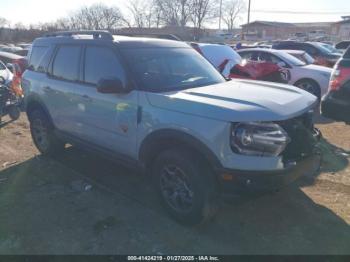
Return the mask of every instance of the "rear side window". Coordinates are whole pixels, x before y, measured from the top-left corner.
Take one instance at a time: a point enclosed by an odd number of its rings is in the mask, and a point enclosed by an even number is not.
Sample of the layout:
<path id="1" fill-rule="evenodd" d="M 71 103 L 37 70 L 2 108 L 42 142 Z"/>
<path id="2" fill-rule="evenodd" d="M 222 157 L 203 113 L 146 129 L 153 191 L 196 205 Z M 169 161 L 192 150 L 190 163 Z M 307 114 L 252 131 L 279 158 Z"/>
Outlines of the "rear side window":
<path id="1" fill-rule="evenodd" d="M 34 46 L 31 51 L 30 61 L 29 62 L 28 69 L 34 71 L 43 71 L 42 67 L 41 69 L 39 68 L 41 63 L 49 48 L 46 46 Z"/>
<path id="2" fill-rule="evenodd" d="M 78 46 L 60 46 L 54 60 L 52 68 L 52 74 L 56 77 L 62 79 L 71 81 L 75 81 L 79 79 L 79 75 L 78 73 L 79 69 L 80 57 L 81 48 Z"/>
<path id="3" fill-rule="evenodd" d="M 350 59 L 350 46 L 345 53 L 343 57 L 346 59 Z"/>
<path id="4" fill-rule="evenodd" d="M 84 79 L 86 83 L 97 85 L 99 81 L 103 78 L 111 79 L 112 78 L 117 78 L 122 81 L 123 84 L 125 84 L 126 80 L 125 72 L 115 52 L 111 49 L 105 47 L 91 46 L 86 47 L 84 73 Z"/>

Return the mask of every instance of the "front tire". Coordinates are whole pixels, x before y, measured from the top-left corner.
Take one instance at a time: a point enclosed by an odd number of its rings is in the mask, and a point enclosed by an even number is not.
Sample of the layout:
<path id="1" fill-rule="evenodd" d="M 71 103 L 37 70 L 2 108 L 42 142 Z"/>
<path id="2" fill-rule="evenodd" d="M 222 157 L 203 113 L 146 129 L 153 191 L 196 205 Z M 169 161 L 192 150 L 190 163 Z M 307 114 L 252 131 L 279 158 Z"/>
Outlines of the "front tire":
<path id="1" fill-rule="evenodd" d="M 54 155 L 59 153 L 65 148 L 65 143 L 60 140 L 56 137 L 54 133 L 54 129 L 48 118 L 44 112 L 40 110 L 36 110 L 31 112 L 29 116 L 30 125 L 30 129 L 33 141 L 35 145 L 41 154 L 46 155 Z"/>
<path id="2" fill-rule="evenodd" d="M 217 184 L 213 175 L 206 166 L 207 165 L 203 159 L 199 157 L 197 153 L 190 150 L 182 149 L 170 149 L 160 154 L 156 160 L 153 169 L 153 176 L 156 188 L 164 206 L 170 215 L 177 221 L 182 224 L 192 226 L 206 222 L 214 216 L 217 210 Z"/>
<path id="3" fill-rule="evenodd" d="M 311 80 L 305 79 L 306 80 L 301 80 L 296 83 L 295 86 L 314 95 L 320 100 L 321 98 L 321 93 L 319 85 L 315 82 Z"/>

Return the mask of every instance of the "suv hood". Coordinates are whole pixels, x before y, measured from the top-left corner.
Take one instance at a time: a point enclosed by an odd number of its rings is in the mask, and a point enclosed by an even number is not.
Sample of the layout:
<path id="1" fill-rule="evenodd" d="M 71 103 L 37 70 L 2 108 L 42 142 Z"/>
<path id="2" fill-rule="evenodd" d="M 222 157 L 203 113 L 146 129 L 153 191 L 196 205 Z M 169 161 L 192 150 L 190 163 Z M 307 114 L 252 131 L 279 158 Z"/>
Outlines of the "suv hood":
<path id="1" fill-rule="evenodd" d="M 304 91 L 292 86 L 264 82 L 245 80 L 231 80 L 233 81 L 214 85 L 189 89 L 182 91 L 177 91 L 162 93 L 146 93 L 150 104 L 163 109 L 210 118 L 223 121 L 232 122 L 267 121 L 281 121 L 296 117 L 313 108 L 316 104 L 316 97 Z"/>

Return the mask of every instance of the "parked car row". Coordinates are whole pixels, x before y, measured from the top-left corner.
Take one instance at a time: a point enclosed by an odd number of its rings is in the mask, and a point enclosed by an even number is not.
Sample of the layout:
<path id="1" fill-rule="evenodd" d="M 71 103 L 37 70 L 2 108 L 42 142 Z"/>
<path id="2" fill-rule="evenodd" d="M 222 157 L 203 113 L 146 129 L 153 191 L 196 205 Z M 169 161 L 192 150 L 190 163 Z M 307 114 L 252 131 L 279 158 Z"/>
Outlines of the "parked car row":
<path id="1" fill-rule="evenodd" d="M 341 56 L 341 54 L 332 51 L 328 49 L 324 46 L 324 44 L 317 42 L 307 42 L 287 41 L 282 41 L 278 43 L 277 43 L 272 46 L 273 49 L 286 50 L 301 50 L 306 52 L 315 59 L 315 64 L 329 67 L 333 67 L 334 65 L 338 60 Z"/>
<path id="2" fill-rule="evenodd" d="M 332 70 L 329 68 L 322 66 L 313 65 L 309 65 L 282 50 L 266 49 L 258 49 L 252 49 L 242 50 L 238 51 L 242 58 L 250 60 L 255 61 L 269 62 L 280 66 L 285 69 L 289 70 L 290 74 L 289 84 L 296 86 L 302 89 L 311 93 L 320 99 L 328 90 L 328 88 Z"/>
<path id="3" fill-rule="evenodd" d="M 246 79 L 284 83 L 288 83 L 290 76 L 288 70 L 284 70 L 283 68 L 276 64 L 268 61 L 243 61 L 242 57 L 229 46 L 225 45 L 211 44 L 191 43 L 191 46 L 207 59 L 210 63 L 214 65 L 217 69 L 224 77 L 232 79 Z"/>
<path id="4" fill-rule="evenodd" d="M 16 45 L 12 44 L 6 44 L 8 45 L 1 44 L 0 47 L 0 51 L 5 52 L 11 53 L 23 56 L 26 57 L 31 46 L 31 44 L 24 43 L 20 43 Z"/>
<path id="5" fill-rule="evenodd" d="M 191 43 L 191 46 L 204 56 L 207 60 L 213 64 L 224 77 L 232 79 L 246 79 L 266 81 L 290 84 L 309 92 L 316 96 L 319 100 L 327 93 L 332 70 L 327 67 L 311 64 L 314 60 L 305 51 L 293 50 L 280 50 L 261 48 L 256 48 L 242 49 L 237 52 L 227 45 L 211 44 Z M 303 60 L 296 58 L 302 56 L 308 63 L 301 61 Z"/>

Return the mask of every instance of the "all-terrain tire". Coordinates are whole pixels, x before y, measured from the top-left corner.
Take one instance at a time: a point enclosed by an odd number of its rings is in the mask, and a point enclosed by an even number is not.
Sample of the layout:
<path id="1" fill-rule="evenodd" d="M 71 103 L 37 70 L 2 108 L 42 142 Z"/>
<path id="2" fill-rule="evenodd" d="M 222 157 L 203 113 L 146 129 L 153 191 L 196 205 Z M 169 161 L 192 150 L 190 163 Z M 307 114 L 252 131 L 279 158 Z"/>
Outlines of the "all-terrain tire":
<path id="1" fill-rule="evenodd" d="M 158 156 L 153 166 L 153 177 L 155 186 L 161 199 L 162 203 L 170 215 L 177 221 L 182 224 L 192 226 L 205 223 L 207 221 L 213 218 L 217 212 L 218 206 L 218 188 L 216 180 L 208 165 L 204 159 L 199 157 L 197 153 L 185 148 L 174 148 L 163 152 Z M 165 177 L 167 177 L 171 174 L 169 177 L 175 176 L 184 177 L 185 184 L 183 192 L 180 189 L 180 194 L 177 195 L 179 201 L 174 201 L 180 203 L 182 202 L 188 204 L 186 201 L 180 201 L 180 195 L 186 195 L 188 200 L 189 196 L 191 196 L 191 203 L 182 210 L 180 210 L 174 207 L 173 200 L 177 198 L 173 194 L 170 198 L 168 195 L 172 193 L 164 185 Z M 191 193 L 186 192 L 188 188 Z"/>
<path id="2" fill-rule="evenodd" d="M 60 153 L 65 148 L 65 143 L 56 137 L 54 133 L 54 128 L 47 116 L 42 110 L 35 110 L 30 113 L 29 117 L 30 125 L 30 129 L 33 141 L 35 145 L 39 151 L 42 155 L 47 155 L 51 156 Z"/>

